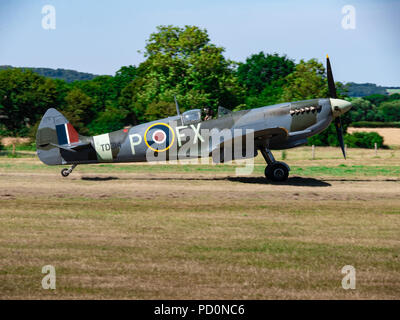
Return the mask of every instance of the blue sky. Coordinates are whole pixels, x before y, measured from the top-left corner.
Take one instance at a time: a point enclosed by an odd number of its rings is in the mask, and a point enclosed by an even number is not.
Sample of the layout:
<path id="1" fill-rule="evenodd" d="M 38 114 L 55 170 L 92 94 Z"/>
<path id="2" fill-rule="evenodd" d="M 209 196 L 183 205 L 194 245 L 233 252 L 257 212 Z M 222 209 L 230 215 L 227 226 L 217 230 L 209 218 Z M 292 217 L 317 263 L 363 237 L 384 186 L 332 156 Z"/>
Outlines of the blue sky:
<path id="1" fill-rule="evenodd" d="M 177 26 L 194 25 L 207 29 L 212 42 L 226 49 L 225 56 L 236 61 L 244 61 L 250 54 L 260 52 L 286 54 L 294 60 L 316 58 L 323 62 L 327 52 L 330 56 L 336 81 L 370 82 L 388 86 L 400 86 L 400 0 L 297 1 L 291 0 L 213 0 L 149 0 L 145 1 L 127 0 L 0 0 L 0 65 L 65 68 L 98 74 L 114 74 L 121 66 L 140 63 L 144 57 L 136 51 L 144 48 L 146 40 L 158 25 L 172 24 Z M 56 30 L 46 30 L 42 28 L 42 7 L 48 3 L 56 8 Z M 343 5 L 353 5 L 356 10 L 356 29 L 342 29 Z"/>

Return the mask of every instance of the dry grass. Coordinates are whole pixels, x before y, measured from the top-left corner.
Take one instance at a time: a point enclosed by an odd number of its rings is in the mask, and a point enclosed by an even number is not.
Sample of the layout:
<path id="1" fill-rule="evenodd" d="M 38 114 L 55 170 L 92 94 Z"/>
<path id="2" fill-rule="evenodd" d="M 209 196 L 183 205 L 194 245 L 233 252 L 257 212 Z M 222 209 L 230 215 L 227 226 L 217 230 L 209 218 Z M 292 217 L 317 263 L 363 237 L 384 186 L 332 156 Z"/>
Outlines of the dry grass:
<path id="1" fill-rule="evenodd" d="M 287 184 L 267 184 L 259 177 L 260 171 L 249 177 L 235 177 L 220 165 L 198 172 L 196 166 L 183 172 L 152 165 L 151 172 L 140 165 L 133 171 L 106 166 L 79 167 L 67 180 L 59 176 L 59 169 L 40 166 L 35 159 L 0 159 L 0 299 L 80 298 L 183 299 L 190 298 L 239 299 L 400 299 L 400 181 L 398 174 L 344 175 L 335 171 L 318 171 L 322 176 L 292 178 Z M 327 158 L 340 156 L 336 148 L 316 149 L 320 160 L 310 161 L 309 147 L 288 151 L 288 164 L 308 169 L 316 166 L 337 167 L 345 160 Z M 353 150 L 346 165 L 379 166 L 383 168 L 398 168 L 400 151 L 380 151 L 379 159 L 364 154 L 365 150 Z M 48 264 L 55 266 L 57 274 L 57 290 L 41 289 L 41 267 Z M 357 290 L 341 289 L 341 267 L 352 264 L 357 270 Z M 261 167 L 262 161 L 257 159 L 256 164 Z"/>
<path id="2" fill-rule="evenodd" d="M 15 144 L 21 144 L 28 143 L 32 140 L 30 138 L 14 137 L 2 137 L 0 141 L 2 145 L 7 146 L 9 146 Z"/>

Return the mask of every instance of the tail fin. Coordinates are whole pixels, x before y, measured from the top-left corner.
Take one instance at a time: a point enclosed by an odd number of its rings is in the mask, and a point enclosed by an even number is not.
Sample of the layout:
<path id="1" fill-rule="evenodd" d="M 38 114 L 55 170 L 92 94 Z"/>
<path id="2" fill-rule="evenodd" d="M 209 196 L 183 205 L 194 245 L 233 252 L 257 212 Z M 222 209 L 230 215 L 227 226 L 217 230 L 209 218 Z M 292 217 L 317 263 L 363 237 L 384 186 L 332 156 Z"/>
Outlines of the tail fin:
<path id="1" fill-rule="evenodd" d="M 83 144 L 88 144 L 81 141 L 84 137 L 80 136 L 77 132 L 64 116 L 54 108 L 50 108 L 45 113 L 39 125 L 36 137 L 37 153 L 40 160 L 46 164 L 51 165 L 63 164 L 66 163 L 60 153 L 60 149 L 73 150 L 74 148 Z"/>

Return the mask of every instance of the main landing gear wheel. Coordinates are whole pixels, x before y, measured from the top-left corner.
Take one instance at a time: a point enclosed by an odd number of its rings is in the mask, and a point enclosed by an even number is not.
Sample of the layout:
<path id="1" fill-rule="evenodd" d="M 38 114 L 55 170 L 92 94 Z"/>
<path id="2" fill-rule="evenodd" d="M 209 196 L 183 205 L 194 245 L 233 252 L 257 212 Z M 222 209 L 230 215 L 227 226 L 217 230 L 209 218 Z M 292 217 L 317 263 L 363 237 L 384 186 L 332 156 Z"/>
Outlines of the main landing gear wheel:
<path id="1" fill-rule="evenodd" d="M 267 167 L 265 169 L 265 175 L 267 179 L 278 182 L 286 181 L 288 178 L 289 173 L 290 169 L 288 165 L 286 163 L 282 162 L 276 161 L 273 155 L 269 149 L 265 147 L 263 147 L 259 149 L 267 163 Z"/>
<path id="2" fill-rule="evenodd" d="M 267 179 L 277 182 L 282 182 L 287 180 L 289 175 L 289 168 L 286 163 L 280 162 L 274 162 L 266 167 L 265 170 L 265 175 Z"/>

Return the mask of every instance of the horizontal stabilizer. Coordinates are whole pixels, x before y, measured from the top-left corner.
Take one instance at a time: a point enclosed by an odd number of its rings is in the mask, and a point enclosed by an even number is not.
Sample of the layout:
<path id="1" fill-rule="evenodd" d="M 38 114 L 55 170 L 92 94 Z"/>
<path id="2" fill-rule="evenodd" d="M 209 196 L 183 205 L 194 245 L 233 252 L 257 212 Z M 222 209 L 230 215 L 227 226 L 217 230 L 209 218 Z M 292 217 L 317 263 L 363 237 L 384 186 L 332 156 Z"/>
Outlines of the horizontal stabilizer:
<path id="1" fill-rule="evenodd" d="M 59 145 L 54 143 L 50 143 L 50 145 L 55 146 L 55 147 L 69 151 L 71 151 L 75 152 L 78 150 L 79 150 L 83 149 L 91 144 L 90 142 L 80 142 L 73 144 L 69 144 Z"/>

